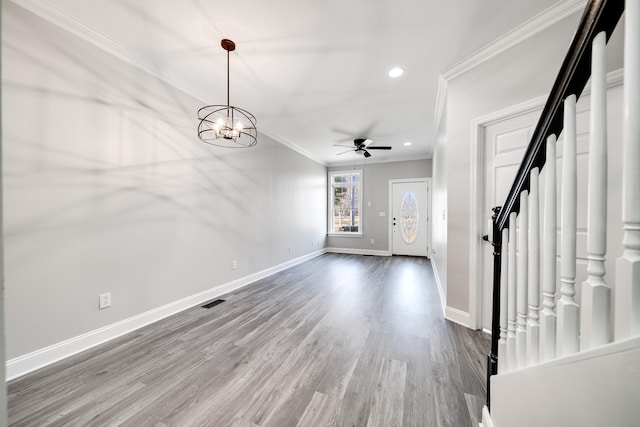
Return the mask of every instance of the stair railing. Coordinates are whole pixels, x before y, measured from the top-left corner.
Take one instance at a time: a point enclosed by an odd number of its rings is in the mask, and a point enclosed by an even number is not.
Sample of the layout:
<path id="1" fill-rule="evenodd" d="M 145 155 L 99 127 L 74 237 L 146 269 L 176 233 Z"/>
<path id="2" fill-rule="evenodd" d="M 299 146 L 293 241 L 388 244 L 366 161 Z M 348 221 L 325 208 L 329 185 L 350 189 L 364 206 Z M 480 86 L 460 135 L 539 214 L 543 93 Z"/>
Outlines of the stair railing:
<path id="1" fill-rule="evenodd" d="M 640 333 L 640 0 L 626 0 L 622 179 L 624 254 L 617 260 L 615 304 L 611 304 L 611 290 L 604 281 L 606 230 L 607 146 L 606 135 L 606 74 L 605 53 L 606 45 L 625 8 L 624 0 L 590 0 L 542 112 L 508 195 L 502 206 L 493 208 L 492 227 L 493 260 L 492 337 L 487 367 L 487 407 L 490 408 L 490 378 L 500 372 L 519 369 Z M 577 167 L 576 156 L 576 102 L 591 77 L 591 103 L 587 245 L 588 257 L 587 280 L 583 283 L 582 308 L 575 300 L 576 268 Z M 564 131 L 562 167 L 561 231 L 560 296 L 556 303 L 557 212 L 555 159 L 557 138 Z M 553 159 L 545 175 L 543 228 L 540 221 L 540 201 L 539 174 L 548 159 Z"/>

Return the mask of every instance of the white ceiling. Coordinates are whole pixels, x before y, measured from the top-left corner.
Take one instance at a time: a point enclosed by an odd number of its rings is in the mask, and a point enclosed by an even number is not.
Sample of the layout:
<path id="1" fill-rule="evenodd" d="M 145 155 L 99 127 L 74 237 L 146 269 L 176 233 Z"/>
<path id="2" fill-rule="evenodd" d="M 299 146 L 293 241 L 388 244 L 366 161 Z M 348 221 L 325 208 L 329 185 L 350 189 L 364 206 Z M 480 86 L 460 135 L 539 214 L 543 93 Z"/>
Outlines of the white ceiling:
<path id="1" fill-rule="evenodd" d="M 222 38 L 234 39 L 237 49 L 231 56 L 231 104 L 252 112 L 257 118 L 259 131 L 297 149 L 326 164 L 353 160 L 353 154 L 335 155 L 344 150 L 332 144 L 350 144 L 355 137 L 372 138 L 375 144 L 394 146 L 392 151 L 375 151 L 369 162 L 431 157 L 434 139 L 434 116 L 440 74 L 494 41 L 515 29 L 555 5 L 554 12 L 578 5 L 584 1 L 528 0 L 270 0 L 180 0 L 13 0 L 18 3 L 149 71 L 198 98 L 205 104 L 224 104 L 226 100 L 226 52 L 219 46 Z M 394 66 L 404 67 L 406 73 L 396 80 L 386 74 Z M 407 141 L 413 142 L 409 148 L 402 144 Z"/>

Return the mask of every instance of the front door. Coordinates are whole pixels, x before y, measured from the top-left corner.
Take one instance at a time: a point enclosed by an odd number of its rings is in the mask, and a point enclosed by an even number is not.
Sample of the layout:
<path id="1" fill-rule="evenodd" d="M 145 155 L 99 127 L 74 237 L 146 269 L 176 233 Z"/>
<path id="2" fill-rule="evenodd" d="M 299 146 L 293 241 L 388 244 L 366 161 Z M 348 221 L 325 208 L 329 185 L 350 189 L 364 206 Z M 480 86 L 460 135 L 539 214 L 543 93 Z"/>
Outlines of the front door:
<path id="1" fill-rule="evenodd" d="M 397 255 L 428 256 L 429 220 L 428 181 L 422 180 L 413 182 L 392 182 L 392 254 Z"/>

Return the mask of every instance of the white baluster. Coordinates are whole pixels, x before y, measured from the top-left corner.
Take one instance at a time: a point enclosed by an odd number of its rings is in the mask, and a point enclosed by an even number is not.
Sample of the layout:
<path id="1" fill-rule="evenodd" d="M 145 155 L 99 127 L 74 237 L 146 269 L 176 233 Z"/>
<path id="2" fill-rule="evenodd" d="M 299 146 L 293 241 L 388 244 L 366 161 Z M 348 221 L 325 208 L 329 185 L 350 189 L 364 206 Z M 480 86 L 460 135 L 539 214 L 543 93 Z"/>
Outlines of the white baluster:
<path id="1" fill-rule="evenodd" d="M 533 168 L 530 173 L 529 216 L 528 276 L 528 305 L 529 309 L 527 323 L 527 349 L 528 365 L 533 365 L 538 363 L 539 357 L 539 343 L 540 327 L 539 323 L 540 277 L 540 240 L 539 217 L 539 168 Z"/>
<path id="2" fill-rule="evenodd" d="M 582 285 L 580 332 L 580 348 L 584 350 L 608 343 L 610 339 L 610 290 L 604 281 L 605 268 L 607 212 L 607 152 L 606 65 L 606 32 L 600 32 L 593 41 L 591 87 L 591 108 L 588 186 L 588 217 L 587 240 L 588 264 L 587 269 L 588 277 Z"/>
<path id="3" fill-rule="evenodd" d="M 517 368 L 521 368 L 526 367 L 526 336 L 527 332 L 526 328 L 527 306 L 528 256 L 528 191 L 523 191 L 520 196 L 520 202 L 518 240 L 518 245 L 519 251 L 518 255 L 517 278 L 517 313 L 516 336 L 516 362 Z"/>
<path id="4" fill-rule="evenodd" d="M 556 292 L 557 223 L 556 156 L 556 135 L 550 135 L 547 139 L 545 173 L 545 193 L 543 245 L 542 259 L 543 267 L 542 273 L 543 305 L 540 322 L 540 357 L 542 362 L 554 359 L 556 355 L 556 328 L 557 322 L 555 298 Z"/>
<path id="5" fill-rule="evenodd" d="M 617 261 L 616 268 L 615 307 L 615 339 L 617 340 L 640 334 L 640 119 L 640 39 L 640 0 L 627 0 L 625 9 L 624 80 L 623 125 L 622 193 L 623 197 L 622 216 L 624 233 L 623 238 L 623 254 Z"/>
<path id="6" fill-rule="evenodd" d="M 564 139 L 562 180 L 561 219 L 561 287 L 560 292 L 561 296 L 558 305 L 557 352 L 559 356 L 571 354 L 578 351 L 579 315 L 579 307 L 575 301 L 576 255 L 577 193 L 577 169 L 576 148 L 577 144 L 576 131 L 576 95 L 571 95 L 564 101 Z"/>
<path id="7" fill-rule="evenodd" d="M 503 373 L 509 371 L 507 352 L 507 330 L 508 304 L 507 299 L 508 285 L 507 281 L 508 267 L 508 228 L 502 229 L 501 260 L 500 295 L 500 337 L 498 345 L 498 353 L 499 361 L 498 365 L 499 373 Z"/>
<path id="8" fill-rule="evenodd" d="M 507 349 L 508 369 L 512 370 L 516 368 L 516 279 L 517 275 L 516 264 L 517 257 L 516 234 L 516 222 L 517 214 L 513 211 L 509 217 L 508 262 L 508 289 L 507 293 L 508 303 Z"/>

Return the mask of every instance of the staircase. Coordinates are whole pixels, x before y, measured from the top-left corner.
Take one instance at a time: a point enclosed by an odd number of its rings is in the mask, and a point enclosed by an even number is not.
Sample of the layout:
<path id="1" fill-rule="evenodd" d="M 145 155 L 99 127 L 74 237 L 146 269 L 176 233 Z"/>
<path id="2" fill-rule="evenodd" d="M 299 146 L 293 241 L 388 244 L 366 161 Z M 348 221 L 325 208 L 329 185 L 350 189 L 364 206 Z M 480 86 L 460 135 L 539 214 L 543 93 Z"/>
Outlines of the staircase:
<path id="1" fill-rule="evenodd" d="M 640 337 L 620 341 L 591 350 L 525 369 L 495 376 L 492 380 L 492 406 L 490 418 L 485 409 L 483 427 L 495 426 L 536 427 L 542 426 L 617 427 L 631 427 L 640 425 Z"/>
<path id="2" fill-rule="evenodd" d="M 492 347 L 488 357 L 487 404 L 483 412 L 482 427 L 571 426 L 640 426 L 640 0 L 590 0 L 588 4 L 503 207 L 494 208 L 492 242 L 494 255 Z M 622 200 L 622 255 L 616 260 L 615 283 L 605 281 L 605 263 L 607 255 L 607 180 L 609 175 L 607 131 L 606 44 L 624 11 L 625 50 L 622 158 L 613 163 L 621 170 Z M 576 103 L 589 79 L 591 83 L 589 148 L 586 246 L 587 279 L 576 284 L 577 216 L 577 166 Z M 562 132 L 562 176 L 556 176 L 556 143 Z M 576 286 L 580 286 L 580 300 L 576 298 Z"/>

